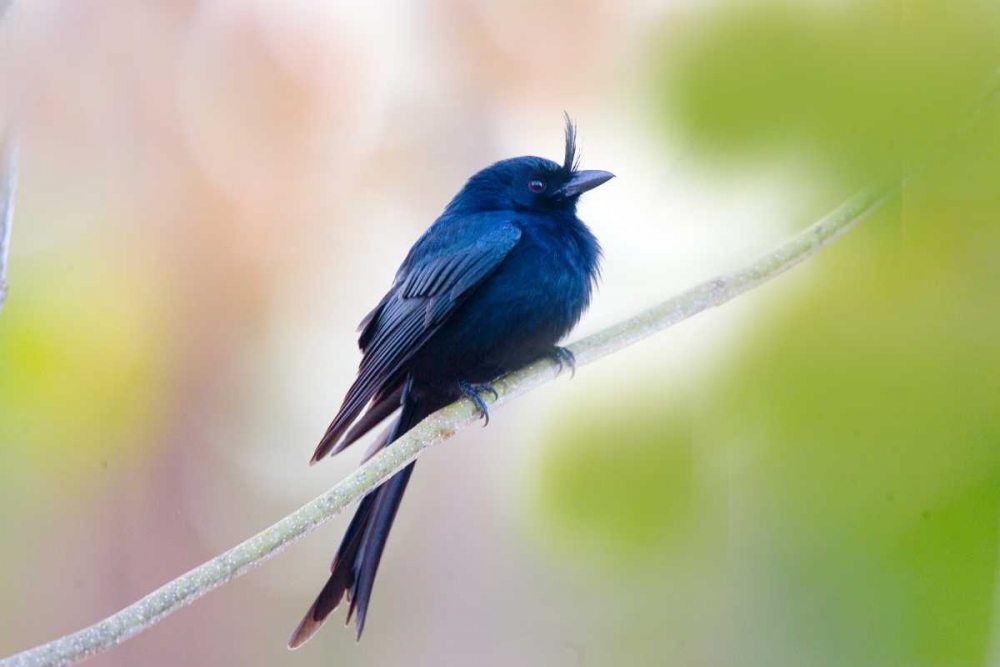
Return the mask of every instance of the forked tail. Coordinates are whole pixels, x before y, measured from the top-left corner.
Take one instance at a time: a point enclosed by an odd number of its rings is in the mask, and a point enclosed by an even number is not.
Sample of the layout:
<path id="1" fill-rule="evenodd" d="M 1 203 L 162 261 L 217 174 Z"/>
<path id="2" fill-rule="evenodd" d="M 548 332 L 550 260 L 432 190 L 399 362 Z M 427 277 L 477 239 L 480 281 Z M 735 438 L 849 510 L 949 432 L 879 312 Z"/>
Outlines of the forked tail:
<path id="1" fill-rule="evenodd" d="M 349 526 L 331 566 L 330 578 L 289 640 L 289 648 L 294 649 L 305 643 L 320 627 L 346 596 L 350 603 L 347 622 L 354 616 L 357 635 L 359 639 L 363 631 L 374 581 L 390 530 L 415 464 L 411 463 L 366 496 L 361 502 Z M 383 438 L 383 446 L 393 442 L 437 408 L 426 408 L 404 396 L 400 415 Z"/>

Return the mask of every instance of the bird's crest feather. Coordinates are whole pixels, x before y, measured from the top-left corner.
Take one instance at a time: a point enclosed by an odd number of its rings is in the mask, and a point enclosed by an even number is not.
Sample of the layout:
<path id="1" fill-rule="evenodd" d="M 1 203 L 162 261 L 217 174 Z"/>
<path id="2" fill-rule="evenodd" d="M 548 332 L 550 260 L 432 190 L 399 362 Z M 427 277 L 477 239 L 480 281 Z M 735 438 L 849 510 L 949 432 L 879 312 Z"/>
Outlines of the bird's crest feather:
<path id="1" fill-rule="evenodd" d="M 579 168 L 580 158 L 577 151 L 577 130 L 576 125 L 567 112 L 564 112 L 565 126 L 565 149 L 564 162 L 561 168 L 567 173 L 573 173 Z"/>

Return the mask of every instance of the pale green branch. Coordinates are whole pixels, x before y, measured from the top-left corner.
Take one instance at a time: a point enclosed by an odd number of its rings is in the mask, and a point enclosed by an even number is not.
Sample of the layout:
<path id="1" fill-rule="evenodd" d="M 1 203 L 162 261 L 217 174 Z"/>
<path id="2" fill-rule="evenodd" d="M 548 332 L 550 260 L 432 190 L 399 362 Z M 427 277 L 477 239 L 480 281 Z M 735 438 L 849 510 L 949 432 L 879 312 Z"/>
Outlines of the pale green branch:
<path id="1" fill-rule="evenodd" d="M 46 667 L 72 664 L 119 644 L 283 550 L 335 516 L 415 458 L 425 448 L 443 441 L 479 418 L 470 402 L 464 399 L 432 415 L 327 492 L 236 547 L 190 571 L 115 614 L 83 630 L 0 661 L 0 667 Z M 826 217 L 767 254 L 738 271 L 709 280 L 642 313 L 570 345 L 579 366 L 588 364 L 705 310 L 721 304 L 773 278 L 819 251 L 846 231 L 898 191 L 898 186 L 859 194 Z M 540 361 L 510 375 L 494 384 L 498 394 L 497 403 L 503 403 L 557 377 L 557 367 L 552 361 Z"/>

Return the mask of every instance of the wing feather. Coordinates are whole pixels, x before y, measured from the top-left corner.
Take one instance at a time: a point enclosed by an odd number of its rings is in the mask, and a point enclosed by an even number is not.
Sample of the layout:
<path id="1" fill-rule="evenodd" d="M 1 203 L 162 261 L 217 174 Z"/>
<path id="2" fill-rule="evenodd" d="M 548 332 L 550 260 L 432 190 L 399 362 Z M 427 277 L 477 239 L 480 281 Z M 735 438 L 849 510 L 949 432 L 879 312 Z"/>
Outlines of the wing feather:
<path id="1" fill-rule="evenodd" d="M 402 378 L 401 371 L 410 359 L 441 326 L 460 303 L 496 269 L 521 238 L 519 228 L 507 220 L 497 221 L 494 214 L 484 214 L 439 227 L 438 223 L 420 240 L 398 273 L 393 287 L 383 300 L 362 322 L 360 344 L 364 353 L 357 377 L 349 390 L 339 411 L 327 430 L 313 457 L 313 463 L 328 454 L 340 451 L 357 437 L 348 438 L 338 444 L 345 432 L 377 395 L 392 395 L 394 388 L 385 386 Z M 465 242 L 456 242 L 455 228 L 464 224 L 466 233 L 457 237 L 470 239 Z"/>

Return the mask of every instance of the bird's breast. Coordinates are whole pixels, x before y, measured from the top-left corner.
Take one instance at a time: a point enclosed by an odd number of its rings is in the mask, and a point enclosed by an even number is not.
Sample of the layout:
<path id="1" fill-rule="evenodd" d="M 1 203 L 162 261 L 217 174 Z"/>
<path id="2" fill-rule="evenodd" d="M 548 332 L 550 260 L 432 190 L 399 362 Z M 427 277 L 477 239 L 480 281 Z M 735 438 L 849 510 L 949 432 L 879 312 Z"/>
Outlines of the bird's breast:
<path id="1" fill-rule="evenodd" d="M 437 373 L 446 368 L 459 379 L 484 381 L 525 364 L 549 352 L 574 326 L 589 303 L 595 269 L 571 239 L 543 237 L 527 233 L 495 271 L 458 308 L 427 345 L 426 358 L 436 364 Z"/>

